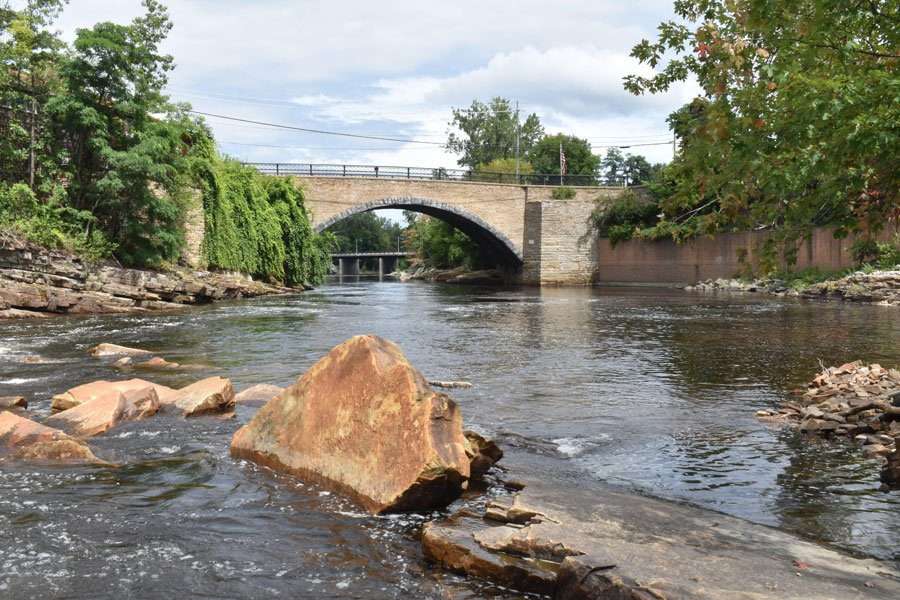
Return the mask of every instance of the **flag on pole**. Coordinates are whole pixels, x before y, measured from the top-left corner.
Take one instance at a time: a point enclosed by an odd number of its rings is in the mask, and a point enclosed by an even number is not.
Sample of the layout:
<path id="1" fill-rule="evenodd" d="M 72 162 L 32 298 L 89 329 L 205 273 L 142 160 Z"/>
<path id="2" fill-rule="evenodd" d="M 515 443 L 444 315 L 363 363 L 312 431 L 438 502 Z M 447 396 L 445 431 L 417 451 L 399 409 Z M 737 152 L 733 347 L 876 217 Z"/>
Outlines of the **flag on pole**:
<path id="1" fill-rule="evenodd" d="M 567 175 L 567 162 L 565 154 L 563 150 L 562 142 L 560 144 L 559 150 L 560 172 L 561 175 Z"/>

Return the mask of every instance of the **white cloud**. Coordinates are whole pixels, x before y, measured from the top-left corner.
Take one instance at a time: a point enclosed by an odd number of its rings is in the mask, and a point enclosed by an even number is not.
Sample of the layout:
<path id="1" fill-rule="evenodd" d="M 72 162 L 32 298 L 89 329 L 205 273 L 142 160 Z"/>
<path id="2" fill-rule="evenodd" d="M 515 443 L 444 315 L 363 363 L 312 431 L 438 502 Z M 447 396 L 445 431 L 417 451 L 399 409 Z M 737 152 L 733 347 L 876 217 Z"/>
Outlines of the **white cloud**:
<path id="1" fill-rule="evenodd" d="M 665 116 L 694 93 L 690 85 L 663 96 L 633 97 L 621 88 L 622 75 L 640 70 L 628 54 L 631 46 L 671 14 L 671 0 L 655 0 L 629 4 L 611 0 L 521 0 L 513 4 L 494 0 L 458 0 L 452 3 L 393 0 L 373 3 L 355 0 L 327 3 L 310 0 L 169 0 L 174 29 L 165 46 L 179 64 L 170 84 L 174 97 L 191 101 L 199 110 L 257 120 L 324 129 L 443 141 L 451 108 L 496 95 L 520 99 L 525 111 L 538 113 L 548 130 L 587 136 L 595 146 L 651 139 L 650 135 L 666 133 Z M 217 137 L 229 153 L 250 160 L 393 163 L 426 166 L 455 166 L 455 159 L 436 146 L 371 142 L 287 132 L 256 126 L 228 124 L 211 119 Z M 127 21 L 141 12 L 139 0 L 72 0 L 59 24 L 70 40 L 75 29 L 102 20 Z M 672 152 L 664 146 L 643 149 L 651 160 L 665 160 Z"/>

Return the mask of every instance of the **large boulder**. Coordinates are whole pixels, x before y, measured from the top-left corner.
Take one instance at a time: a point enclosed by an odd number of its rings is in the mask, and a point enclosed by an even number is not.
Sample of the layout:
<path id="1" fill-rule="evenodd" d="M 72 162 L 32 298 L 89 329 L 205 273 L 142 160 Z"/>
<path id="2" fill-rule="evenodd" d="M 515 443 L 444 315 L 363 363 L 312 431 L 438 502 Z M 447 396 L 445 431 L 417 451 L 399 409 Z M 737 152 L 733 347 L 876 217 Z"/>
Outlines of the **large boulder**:
<path id="1" fill-rule="evenodd" d="M 161 406 L 156 391 L 151 385 L 143 388 L 121 392 L 116 395 L 105 395 L 53 415 L 47 419 L 46 424 L 58 428 L 75 437 L 91 437 L 105 432 L 123 421 L 140 420 L 155 415 Z"/>
<path id="2" fill-rule="evenodd" d="M 235 433 L 231 446 L 232 455 L 322 483 L 348 494 L 373 513 L 426 510 L 444 507 L 460 495 L 470 473 L 461 416 L 455 403 L 446 395 L 434 392 L 395 344 L 374 336 L 356 336 L 334 348 L 282 394 L 262 407 L 249 423 Z"/>
<path id="3" fill-rule="evenodd" d="M 51 406 L 54 411 L 64 411 L 94 399 L 108 397 L 117 398 L 120 393 L 151 387 L 155 389 L 161 403 L 175 392 L 173 389 L 141 379 L 131 379 L 122 381 L 108 381 L 104 380 L 92 382 L 75 387 L 63 393 L 53 396 Z"/>
<path id="4" fill-rule="evenodd" d="M 0 456 L 4 455 L 14 459 L 83 462 L 101 462 L 84 442 L 73 438 L 61 431 L 35 422 L 10 412 L 0 412 Z"/>
<path id="5" fill-rule="evenodd" d="M 182 411 L 183 415 L 187 417 L 216 412 L 223 412 L 233 409 L 235 396 L 232 384 L 229 379 L 218 377 L 210 377 L 194 383 L 186 387 L 174 391 L 161 399 L 162 404 L 173 405 Z"/>

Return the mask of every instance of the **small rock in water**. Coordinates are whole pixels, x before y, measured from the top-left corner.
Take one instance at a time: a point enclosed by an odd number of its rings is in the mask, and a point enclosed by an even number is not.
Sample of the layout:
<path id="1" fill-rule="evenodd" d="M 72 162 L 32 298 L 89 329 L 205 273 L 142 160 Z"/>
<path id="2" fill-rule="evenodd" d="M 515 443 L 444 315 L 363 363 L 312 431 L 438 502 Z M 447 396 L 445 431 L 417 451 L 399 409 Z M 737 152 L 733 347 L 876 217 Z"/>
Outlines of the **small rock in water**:
<path id="1" fill-rule="evenodd" d="M 8 396 L 4 397 L 0 397 L 0 411 L 11 409 L 26 409 L 28 406 L 27 400 L 21 396 Z"/>
<path id="2" fill-rule="evenodd" d="M 151 385 L 143 388 L 128 390 L 115 396 L 109 395 L 99 397 L 53 415 L 47 419 L 46 423 L 62 430 L 69 434 L 80 438 L 96 436 L 107 431 L 121 422 L 144 419 L 154 415 L 158 412 L 160 405 L 156 390 Z"/>
<path id="3" fill-rule="evenodd" d="M 107 343 L 102 343 L 88 350 L 90 355 L 96 357 L 125 356 L 134 356 L 151 354 L 151 352 L 146 350 Z"/>
<path id="4" fill-rule="evenodd" d="M 195 416 L 207 413 L 227 412 L 234 408 L 235 394 L 230 380 L 222 377 L 209 377 L 181 389 L 175 390 L 160 399 L 162 404 L 175 406 L 180 409 L 185 417 Z"/>
<path id="5" fill-rule="evenodd" d="M 465 381 L 450 381 L 432 380 L 427 381 L 431 386 L 449 389 L 457 388 L 458 389 L 466 389 L 472 387 L 472 383 Z"/>
<path id="6" fill-rule="evenodd" d="M 258 384 L 244 390 L 235 396 L 235 404 L 263 404 L 273 399 L 283 393 L 284 389 L 278 386 L 267 384 Z"/>
<path id="7" fill-rule="evenodd" d="M 159 370 L 167 370 L 180 368 L 178 367 L 182 366 L 178 363 L 168 361 L 160 357 L 154 357 L 148 360 L 133 364 L 134 367 L 138 369 Z"/>
<path id="8" fill-rule="evenodd" d="M 45 426 L 7 411 L 0 413 L 0 455 L 5 455 L 13 459 L 47 461 L 80 462 L 97 463 L 101 462 L 84 442 L 73 438 L 62 431 Z"/>
<path id="9" fill-rule="evenodd" d="M 88 401 L 98 398 L 110 396 L 117 398 L 120 393 L 150 387 L 154 388 L 161 402 L 175 391 L 170 388 L 141 379 L 131 379 L 122 381 L 109 381 L 103 380 L 92 382 L 75 387 L 63 393 L 52 397 L 52 410 L 57 411 L 67 410 Z"/>

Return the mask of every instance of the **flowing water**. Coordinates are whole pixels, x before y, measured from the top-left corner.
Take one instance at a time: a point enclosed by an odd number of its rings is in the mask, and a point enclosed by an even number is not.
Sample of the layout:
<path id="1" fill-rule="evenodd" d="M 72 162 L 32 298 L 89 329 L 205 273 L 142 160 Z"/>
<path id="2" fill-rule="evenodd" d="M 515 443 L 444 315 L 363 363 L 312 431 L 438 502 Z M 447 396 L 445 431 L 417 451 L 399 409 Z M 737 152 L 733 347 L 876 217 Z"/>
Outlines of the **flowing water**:
<path id="1" fill-rule="evenodd" d="M 900 366 L 900 313 L 888 307 L 800 302 L 752 296 L 704 296 L 660 289 L 483 289 L 442 285 L 357 282 L 294 295 L 227 303 L 156 316 L 103 316 L 0 323 L 0 395 L 25 394 L 35 415 L 48 414 L 50 395 L 83 382 L 117 376 L 109 363 L 87 357 L 85 349 L 102 341 L 145 347 L 172 361 L 207 365 L 204 374 L 228 375 L 239 390 L 256 383 L 289 384 L 334 345 L 355 334 L 372 333 L 394 340 L 429 378 L 472 380 L 473 389 L 453 390 L 468 426 L 497 438 L 508 453 L 504 461 L 567 486 L 596 487 L 601 503 L 603 484 L 625 485 L 653 495 L 681 500 L 784 529 L 851 552 L 900 561 L 900 492 L 880 492 L 877 461 L 864 459 L 850 442 L 812 440 L 756 422 L 754 410 L 774 405 L 825 365 L 858 359 Z M 119 427 L 91 442 L 97 452 L 124 467 L 43 468 L 5 465 L 0 471 L 0 598 L 70 598 L 439 598 L 447 585 L 475 598 L 504 592 L 440 574 L 424 562 L 416 539 L 422 516 L 369 517 L 336 495 L 228 456 L 230 435 L 253 411 L 242 407 L 236 420 L 156 418 Z M 155 380 L 175 387 L 198 377 L 197 373 L 159 375 Z M 44 363 L 25 364 L 27 356 L 40 356 Z"/>

